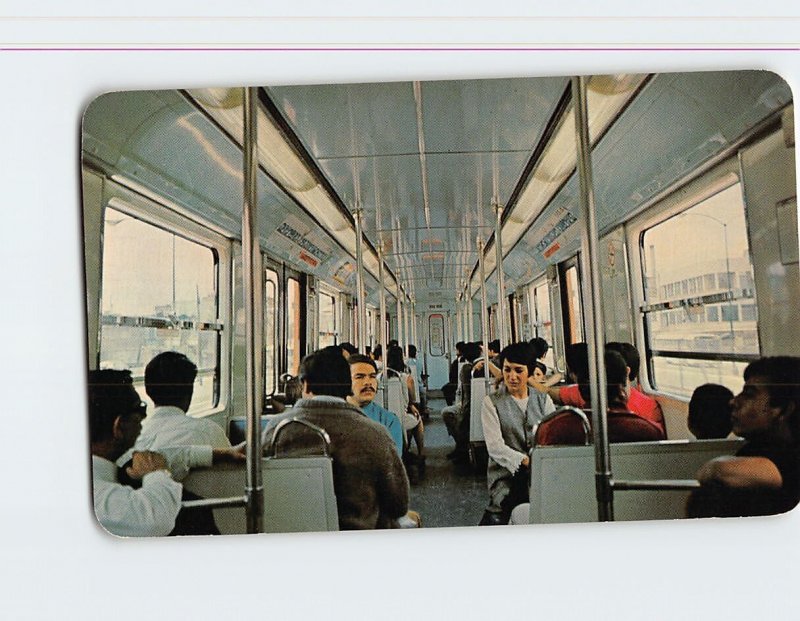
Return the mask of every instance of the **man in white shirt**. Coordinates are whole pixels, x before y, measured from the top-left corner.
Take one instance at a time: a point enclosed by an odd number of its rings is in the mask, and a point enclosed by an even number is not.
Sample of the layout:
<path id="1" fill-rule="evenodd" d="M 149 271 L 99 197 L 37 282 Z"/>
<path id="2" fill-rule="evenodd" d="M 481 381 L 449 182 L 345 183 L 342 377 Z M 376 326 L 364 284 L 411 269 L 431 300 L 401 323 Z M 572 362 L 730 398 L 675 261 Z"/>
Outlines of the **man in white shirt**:
<path id="1" fill-rule="evenodd" d="M 158 450 L 164 447 L 173 447 L 189 445 L 206 445 L 215 448 L 229 448 L 231 445 L 223 429 L 211 420 L 191 417 L 186 414 L 191 403 L 197 370 L 196 365 L 181 353 L 170 351 L 155 356 L 148 364 L 145 370 L 145 389 L 155 406 L 154 411 L 142 422 L 142 431 L 134 446 L 134 450 Z"/>
<path id="2" fill-rule="evenodd" d="M 95 513 L 101 525 L 111 533 L 123 536 L 156 536 L 170 534 L 180 507 L 182 486 L 173 480 L 162 455 L 151 452 L 134 453 L 132 464 L 127 471 L 129 477 L 142 480 L 141 488 L 137 489 L 120 484 L 117 480 L 117 465 L 113 462 L 131 447 L 139 434 L 146 407 L 133 387 L 129 371 L 100 370 L 89 372 L 89 406 Z"/>
<path id="3" fill-rule="evenodd" d="M 131 448 L 140 432 L 146 407 L 133 386 L 129 371 L 97 370 L 89 372 L 89 403 L 94 505 L 97 519 L 106 530 L 120 536 L 162 536 L 172 532 L 181 506 L 182 486 L 172 478 L 171 469 L 184 473 L 191 467 L 212 465 L 217 462 L 235 462 L 244 460 L 244 454 L 234 449 L 213 449 L 209 446 L 187 446 L 163 449 L 170 457 L 150 451 L 133 452 L 130 465 L 125 469 L 129 478 L 142 483 L 138 489 L 119 483 L 116 461 Z"/>

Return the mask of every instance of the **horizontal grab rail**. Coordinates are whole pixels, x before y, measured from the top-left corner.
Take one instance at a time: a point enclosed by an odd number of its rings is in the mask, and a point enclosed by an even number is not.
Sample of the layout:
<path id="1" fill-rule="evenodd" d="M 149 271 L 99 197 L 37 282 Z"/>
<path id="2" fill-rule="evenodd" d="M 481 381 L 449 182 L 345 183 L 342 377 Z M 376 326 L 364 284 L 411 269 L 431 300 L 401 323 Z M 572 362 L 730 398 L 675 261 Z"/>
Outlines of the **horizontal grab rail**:
<path id="1" fill-rule="evenodd" d="M 235 496 L 237 497 L 219 498 L 212 498 L 182 501 L 181 506 L 183 508 L 220 508 L 241 507 L 245 507 L 247 503 L 247 496 Z"/>
<path id="2" fill-rule="evenodd" d="M 701 487 L 699 481 L 693 479 L 657 480 L 615 480 L 611 479 L 611 486 L 614 491 L 648 490 L 663 491 L 684 491 L 697 489 Z"/>

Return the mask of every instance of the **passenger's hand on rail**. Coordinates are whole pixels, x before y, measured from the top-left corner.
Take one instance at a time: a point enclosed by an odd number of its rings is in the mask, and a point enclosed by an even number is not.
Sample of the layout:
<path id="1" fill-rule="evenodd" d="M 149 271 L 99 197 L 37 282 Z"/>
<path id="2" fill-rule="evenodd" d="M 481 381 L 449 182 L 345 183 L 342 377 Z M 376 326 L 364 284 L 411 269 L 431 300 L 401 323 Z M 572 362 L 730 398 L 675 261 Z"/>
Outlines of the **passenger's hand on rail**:
<path id="1" fill-rule="evenodd" d="M 473 367 L 473 371 L 479 371 L 483 368 L 484 362 L 483 360 L 480 360 L 474 364 Z"/>
<path id="2" fill-rule="evenodd" d="M 525 467 L 528 467 L 530 464 L 530 460 L 529 456 L 525 455 L 522 460 L 521 465 L 521 466 Z"/>
<path id="3" fill-rule="evenodd" d="M 246 444 L 242 443 L 234 447 L 228 448 L 216 448 L 212 450 L 212 460 L 214 464 L 227 463 L 240 463 L 246 461 Z"/>
<path id="4" fill-rule="evenodd" d="M 163 455 L 155 452 L 147 451 L 133 452 L 132 461 L 132 465 L 126 468 L 127 475 L 134 479 L 142 479 L 146 474 L 160 470 L 167 470 L 167 462 Z"/>

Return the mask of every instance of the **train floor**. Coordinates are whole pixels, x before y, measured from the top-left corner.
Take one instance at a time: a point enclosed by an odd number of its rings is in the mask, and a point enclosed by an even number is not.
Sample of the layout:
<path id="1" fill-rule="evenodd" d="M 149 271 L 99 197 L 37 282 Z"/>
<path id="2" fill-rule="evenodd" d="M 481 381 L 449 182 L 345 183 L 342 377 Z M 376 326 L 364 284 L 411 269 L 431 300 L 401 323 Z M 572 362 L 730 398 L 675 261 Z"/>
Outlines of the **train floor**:
<path id="1" fill-rule="evenodd" d="M 423 527 L 440 527 L 475 526 L 480 521 L 488 499 L 486 484 L 485 468 L 479 473 L 469 464 L 455 464 L 446 458 L 447 454 L 453 450 L 455 444 L 448 434 L 440 412 L 446 404 L 443 399 L 433 399 L 428 402 L 430 414 L 429 421 L 425 423 L 425 432 L 426 472 L 422 479 L 412 482 L 410 493 L 410 508 L 420 513 Z M 412 446 L 412 451 L 416 451 L 416 447 Z"/>

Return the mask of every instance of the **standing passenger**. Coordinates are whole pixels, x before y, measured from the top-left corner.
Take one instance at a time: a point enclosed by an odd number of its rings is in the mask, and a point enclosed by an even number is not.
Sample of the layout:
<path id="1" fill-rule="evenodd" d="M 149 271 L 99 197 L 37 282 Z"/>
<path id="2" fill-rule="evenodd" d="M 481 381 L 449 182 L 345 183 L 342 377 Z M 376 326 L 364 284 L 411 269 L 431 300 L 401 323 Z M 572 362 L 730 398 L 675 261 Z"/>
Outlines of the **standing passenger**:
<path id="1" fill-rule="evenodd" d="M 503 375 L 503 384 L 497 392 L 486 396 L 482 405 L 481 416 L 488 455 L 487 482 L 489 493 L 489 504 L 480 523 L 484 525 L 507 524 L 512 508 L 517 505 L 528 501 L 529 457 L 528 453 L 533 427 L 546 415 L 556 409 L 548 395 L 528 388 L 528 379 L 533 372 L 534 362 L 530 346 L 526 343 L 516 343 L 504 348 L 500 356 Z"/>
<path id="2" fill-rule="evenodd" d="M 351 375 L 349 366 L 342 356 L 338 347 L 328 347 L 308 355 L 301 361 L 299 375 L 303 388 L 303 396 L 291 410 L 274 418 L 268 424 L 264 434 L 264 446 L 269 447 L 276 426 L 284 419 L 297 418 L 321 427 L 329 434 L 331 442 L 330 451 L 334 466 L 333 475 L 340 529 L 368 529 L 393 527 L 408 510 L 408 480 L 394 443 L 383 426 L 367 418 L 363 412 L 345 400 L 351 392 Z M 281 453 L 291 456 L 303 456 L 320 454 L 320 439 L 301 425 L 288 425 L 282 432 L 278 440 Z"/>

